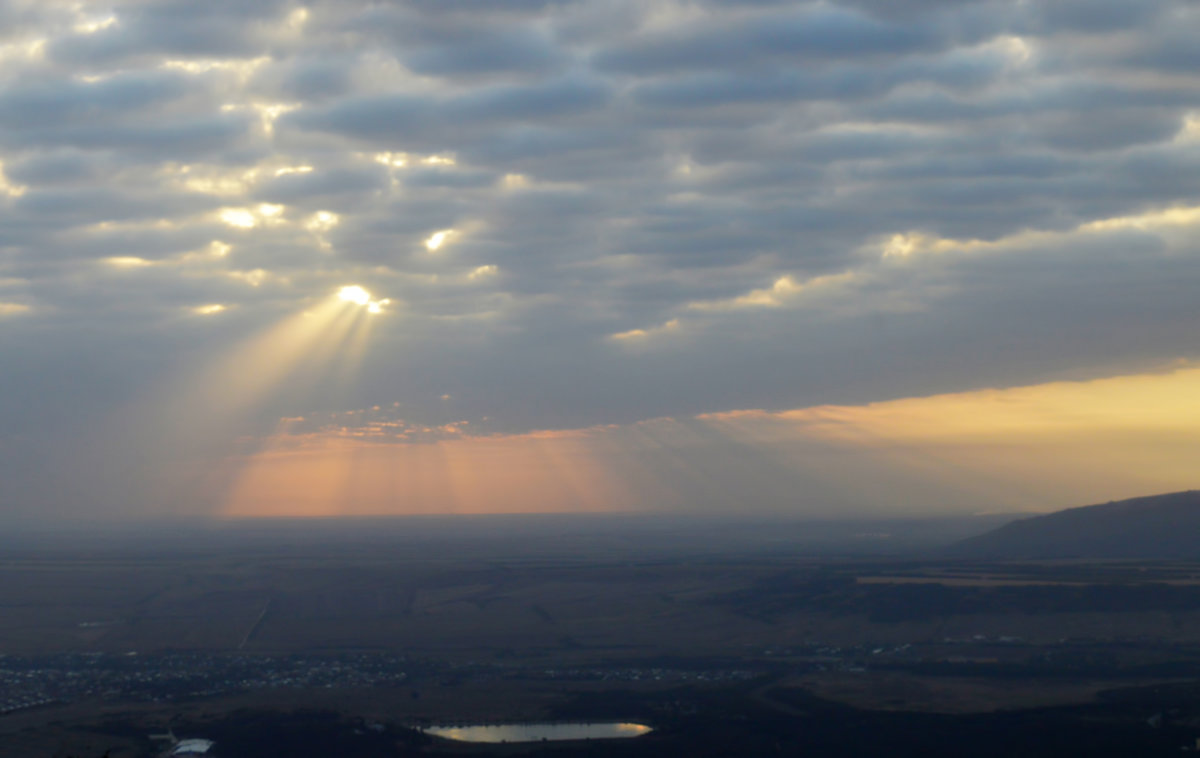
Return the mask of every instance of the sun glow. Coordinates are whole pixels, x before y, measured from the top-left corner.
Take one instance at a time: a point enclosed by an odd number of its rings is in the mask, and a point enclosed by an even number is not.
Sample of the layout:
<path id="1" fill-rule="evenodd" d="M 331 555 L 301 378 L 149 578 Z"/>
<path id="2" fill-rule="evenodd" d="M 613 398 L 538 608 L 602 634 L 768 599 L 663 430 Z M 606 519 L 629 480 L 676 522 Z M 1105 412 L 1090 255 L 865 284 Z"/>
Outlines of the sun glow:
<path id="1" fill-rule="evenodd" d="M 361 306 L 367 306 L 371 300 L 371 296 L 362 286 L 353 285 L 341 287 L 337 295 L 341 300 L 354 303 Z"/>
<path id="2" fill-rule="evenodd" d="M 341 288 L 338 292 L 338 299 L 364 307 L 372 314 L 378 314 L 383 312 L 383 307 L 391 303 L 390 299 L 385 298 L 374 300 L 369 292 L 359 285 L 349 285 Z"/>

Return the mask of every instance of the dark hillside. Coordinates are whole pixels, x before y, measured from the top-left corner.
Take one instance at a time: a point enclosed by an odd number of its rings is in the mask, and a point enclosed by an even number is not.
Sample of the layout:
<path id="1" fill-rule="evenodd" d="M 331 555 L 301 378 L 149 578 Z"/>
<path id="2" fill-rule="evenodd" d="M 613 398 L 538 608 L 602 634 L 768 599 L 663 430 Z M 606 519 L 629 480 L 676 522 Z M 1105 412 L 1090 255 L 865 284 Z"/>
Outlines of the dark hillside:
<path id="1" fill-rule="evenodd" d="M 1200 491 L 1193 490 L 1069 509 L 1045 515 L 1018 520 L 986 533 L 954 544 L 949 550 L 955 556 L 976 559 L 1165 559 L 1200 559 Z"/>

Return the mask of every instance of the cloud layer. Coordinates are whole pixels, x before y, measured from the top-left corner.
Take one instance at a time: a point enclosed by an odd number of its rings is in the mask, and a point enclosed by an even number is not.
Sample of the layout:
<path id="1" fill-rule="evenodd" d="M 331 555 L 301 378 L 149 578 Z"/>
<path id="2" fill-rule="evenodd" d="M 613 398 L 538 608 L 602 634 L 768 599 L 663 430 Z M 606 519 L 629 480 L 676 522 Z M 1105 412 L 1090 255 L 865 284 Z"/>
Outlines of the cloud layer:
<path id="1" fill-rule="evenodd" d="M 360 362 L 338 391 L 286 392 L 293 378 L 241 417 L 229 435 L 257 434 L 280 418 L 400 404 L 419 430 L 465 421 L 508 435 L 732 410 L 851 403 L 1132 372 L 1200 354 L 1196 292 L 1200 281 L 1200 10 L 1185 0 L 1026 3 L 1019 0 L 647 1 L 548 0 L 345 2 L 165 0 L 95 3 L 0 0 L 0 496 L 20 510 L 76 504 L 122 466 L 88 451 L 119 430 L 128 410 L 227 355 L 231 347 L 357 283 L 383 302 Z M 76 466 L 79 485 L 63 489 L 57 472 Z"/>

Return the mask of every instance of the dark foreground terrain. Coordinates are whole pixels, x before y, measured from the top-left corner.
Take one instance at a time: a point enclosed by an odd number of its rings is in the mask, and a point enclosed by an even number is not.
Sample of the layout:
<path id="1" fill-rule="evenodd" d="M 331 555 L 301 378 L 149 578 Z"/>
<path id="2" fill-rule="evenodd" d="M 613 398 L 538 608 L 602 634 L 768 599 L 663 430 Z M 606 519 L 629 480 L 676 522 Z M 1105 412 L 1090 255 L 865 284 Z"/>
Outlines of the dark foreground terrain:
<path id="1" fill-rule="evenodd" d="M 215 739 L 214 758 L 297 756 L 512 755 L 1153 756 L 1195 751 L 1200 734 L 1200 564 L 1187 561 L 990 560 L 946 555 L 900 529 L 895 540 L 878 524 L 843 529 L 777 525 L 618 529 L 590 523 L 506 533 L 497 528 L 350 533 L 194 534 L 184 538 L 93 540 L 85 545 L 9 544 L 0 557 L 0 757 L 150 758 L 169 748 L 159 734 Z M 634 721 L 655 727 L 647 736 L 628 740 L 474 746 L 435 740 L 418 731 L 423 724 L 532 721 Z M 968 536 L 942 524 L 935 527 L 940 539 Z"/>
<path id="2" fill-rule="evenodd" d="M 1186 684 L 1108 691 L 1092 704 L 962 715 L 860 709 L 818 698 L 801 688 L 765 684 L 751 687 L 673 688 L 650 693 L 618 689 L 576 697 L 547 713 L 550 718 L 637 718 L 656 727 L 649 735 L 626 740 L 467 746 L 431 738 L 409 723 L 379 722 L 331 710 L 290 710 L 244 709 L 196 718 L 174 719 L 172 727 L 181 734 L 201 734 L 217 743 L 212 752 L 225 758 L 263 758 L 270 755 L 294 758 L 479 755 L 528 756 L 747 756 L 772 755 L 841 756 L 1060 756 L 1168 756 L 1194 751 L 1200 728 L 1200 687 Z M 147 720 L 123 715 L 73 729 L 75 736 L 108 746 L 109 755 L 153 756 L 162 748 L 146 739 Z"/>
<path id="3" fill-rule="evenodd" d="M 676 688 L 652 693 L 616 690 L 576 698 L 556 709 L 557 717 L 633 716 L 655 724 L 655 732 L 630 740 L 588 741 L 465 747 L 430 738 L 419 730 L 393 723 L 372 722 L 327 711 L 289 711 L 241 710 L 217 717 L 176 724 L 176 728 L 214 738 L 223 758 L 302 757 L 462 756 L 618 756 L 639 757 L 680 756 L 976 756 L 982 757 L 1139 756 L 1177 756 L 1200 735 L 1200 688 L 1193 686 L 1152 687 L 1108 692 L 1094 704 L 960 716 L 856 709 L 812 696 L 801 688 L 769 685 L 756 687 Z M 123 719 L 99 723 L 95 732 L 136 741 L 144 724 Z"/>

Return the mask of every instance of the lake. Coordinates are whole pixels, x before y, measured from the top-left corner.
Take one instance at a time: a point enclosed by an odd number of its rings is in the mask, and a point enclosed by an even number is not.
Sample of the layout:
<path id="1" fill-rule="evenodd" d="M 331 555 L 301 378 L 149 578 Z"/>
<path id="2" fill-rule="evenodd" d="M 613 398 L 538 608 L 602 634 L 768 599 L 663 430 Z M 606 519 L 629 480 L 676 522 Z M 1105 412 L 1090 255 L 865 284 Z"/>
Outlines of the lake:
<path id="1" fill-rule="evenodd" d="M 529 723 L 517 724 L 446 726 L 429 727 L 423 730 L 427 734 L 456 741 L 482 743 L 554 741 L 592 739 L 609 739 L 637 737 L 652 731 L 651 727 L 634 723 Z"/>

